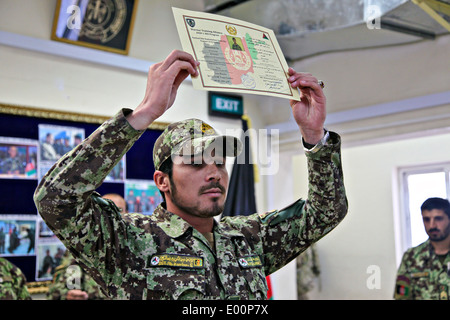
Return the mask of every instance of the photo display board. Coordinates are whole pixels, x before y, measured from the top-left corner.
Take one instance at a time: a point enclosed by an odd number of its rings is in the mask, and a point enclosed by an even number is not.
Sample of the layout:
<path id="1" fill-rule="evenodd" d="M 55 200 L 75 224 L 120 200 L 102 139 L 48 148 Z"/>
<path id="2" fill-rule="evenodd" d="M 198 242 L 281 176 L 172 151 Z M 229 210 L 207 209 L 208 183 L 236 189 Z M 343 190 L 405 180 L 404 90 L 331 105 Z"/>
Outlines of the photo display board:
<path id="1" fill-rule="evenodd" d="M 0 257 L 5 258 L 21 269 L 30 284 L 50 281 L 66 249 L 47 226 L 38 213 L 33 200 L 34 193 L 40 180 L 58 159 L 80 143 L 98 128 L 108 118 L 71 113 L 67 113 L 0 104 Z M 152 157 L 153 145 L 167 123 L 152 124 L 112 171 L 97 190 L 101 194 L 116 193 L 124 197 L 133 212 L 139 212 L 147 215 L 152 214 L 154 208 L 162 201 L 153 182 L 154 167 Z"/>

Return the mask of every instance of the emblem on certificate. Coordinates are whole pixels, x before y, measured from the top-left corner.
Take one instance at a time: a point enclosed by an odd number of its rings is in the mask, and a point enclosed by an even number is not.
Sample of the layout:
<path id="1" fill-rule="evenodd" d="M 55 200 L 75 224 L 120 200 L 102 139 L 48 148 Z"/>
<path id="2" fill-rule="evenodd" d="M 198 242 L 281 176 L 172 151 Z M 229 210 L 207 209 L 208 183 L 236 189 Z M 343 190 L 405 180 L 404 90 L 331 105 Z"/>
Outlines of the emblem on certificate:
<path id="1" fill-rule="evenodd" d="M 237 31 L 235 27 L 226 25 L 225 27 L 229 34 L 234 35 L 238 34 L 237 33 Z"/>
<path id="2" fill-rule="evenodd" d="M 195 20 L 190 18 L 188 18 L 187 17 L 186 22 L 189 26 L 193 28 L 194 26 L 195 28 Z"/>

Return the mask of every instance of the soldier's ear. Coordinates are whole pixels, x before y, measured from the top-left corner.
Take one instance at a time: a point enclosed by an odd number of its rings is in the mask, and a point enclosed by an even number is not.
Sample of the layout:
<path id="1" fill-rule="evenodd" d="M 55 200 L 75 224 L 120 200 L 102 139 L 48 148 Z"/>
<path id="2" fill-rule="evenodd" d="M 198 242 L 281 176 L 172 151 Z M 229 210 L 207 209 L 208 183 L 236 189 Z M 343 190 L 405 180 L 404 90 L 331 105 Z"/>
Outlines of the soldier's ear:
<path id="1" fill-rule="evenodd" d="M 169 191 L 170 183 L 169 176 L 161 171 L 157 170 L 155 170 L 154 174 L 153 179 L 157 188 L 162 192 L 167 192 Z"/>

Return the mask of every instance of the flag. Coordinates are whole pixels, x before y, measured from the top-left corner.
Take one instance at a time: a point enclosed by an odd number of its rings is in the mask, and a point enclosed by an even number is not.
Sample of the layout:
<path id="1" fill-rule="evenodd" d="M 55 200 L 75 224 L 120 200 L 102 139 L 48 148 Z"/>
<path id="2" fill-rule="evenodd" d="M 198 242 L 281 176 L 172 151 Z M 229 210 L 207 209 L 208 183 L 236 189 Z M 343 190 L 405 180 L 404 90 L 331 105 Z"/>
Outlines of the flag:
<path id="1" fill-rule="evenodd" d="M 246 216 L 257 212 L 256 207 L 256 201 L 254 184 L 257 177 L 256 166 L 253 165 L 251 148 L 250 135 L 248 131 L 250 127 L 250 121 L 248 117 L 244 115 L 242 118 L 242 126 L 244 134 L 242 138 L 243 146 L 243 151 L 235 159 L 230 180 L 227 199 L 226 200 L 223 216 L 233 216 L 244 215 Z M 266 276 L 266 280 L 268 285 L 267 299 L 273 299 L 272 286 L 270 276 Z"/>
<path id="2" fill-rule="evenodd" d="M 254 188 L 255 176 L 252 162 L 252 158 L 249 134 L 246 134 L 249 128 L 247 119 L 243 115 L 242 122 L 242 126 L 244 133 L 242 138 L 243 148 L 242 152 L 235 159 L 228 190 L 228 194 L 222 216 L 234 216 L 243 215 L 247 216 L 257 212 L 256 207 L 255 189 Z"/>
<path id="3" fill-rule="evenodd" d="M 267 298 L 268 300 L 272 300 L 274 299 L 273 296 L 271 281 L 270 275 L 268 275 L 267 277 L 266 275 L 267 286 L 268 284 Z"/>

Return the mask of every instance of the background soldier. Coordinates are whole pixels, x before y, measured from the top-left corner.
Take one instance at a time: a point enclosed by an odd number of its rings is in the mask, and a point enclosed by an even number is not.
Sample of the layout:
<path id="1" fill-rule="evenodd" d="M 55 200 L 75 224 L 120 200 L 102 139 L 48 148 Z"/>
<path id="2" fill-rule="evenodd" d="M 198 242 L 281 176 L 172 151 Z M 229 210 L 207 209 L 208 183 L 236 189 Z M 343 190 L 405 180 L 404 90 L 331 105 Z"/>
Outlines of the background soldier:
<path id="1" fill-rule="evenodd" d="M 109 298 L 101 291 L 100 286 L 87 273 L 83 271 L 69 251 L 66 249 L 62 262 L 55 270 L 52 282 L 47 293 L 47 299 L 52 300 L 104 300 Z M 124 198 L 118 194 L 111 193 L 103 195 L 103 198 L 112 200 L 122 213 L 127 213 L 127 208 L 126 203 Z"/>
<path id="2" fill-rule="evenodd" d="M 16 146 L 10 146 L 8 149 L 8 153 L 9 157 L 8 157 L 4 160 L 2 164 L 1 171 L 6 174 L 16 175 L 23 174 L 25 171 L 25 167 L 24 162 L 20 155 Z"/>
<path id="3" fill-rule="evenodd" d="M 428 240 L 416 247 L 408 249 L 404 254 L 397 275 L 394 299 L 419 299 L 448 300 L 450 292 L 450 227 L 450 204 L 448 200 L 439 198 L 429 198 L 422 204 L 421 209 L 425 230 L 429 237 Z"/>
<path id="4" fill-rule="evenodd" d="M 52 282 L 47 293 L 47 299 L 52 300 L 102 300 L 107 298 L 102 292 L 100 286 L 87 274 L 82 270 L 68 250 L 66 251 L 62 260 L 62 262 L 55 270 Z"/>

